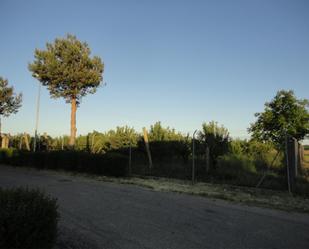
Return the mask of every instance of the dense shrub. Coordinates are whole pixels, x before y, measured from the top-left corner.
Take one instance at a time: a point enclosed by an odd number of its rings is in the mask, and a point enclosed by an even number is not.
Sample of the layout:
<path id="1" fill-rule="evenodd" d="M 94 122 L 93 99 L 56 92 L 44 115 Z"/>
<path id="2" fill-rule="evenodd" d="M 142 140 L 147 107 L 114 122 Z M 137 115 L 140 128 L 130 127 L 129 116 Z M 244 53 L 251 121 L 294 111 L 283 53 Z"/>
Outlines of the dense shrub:
<path id="1" fill-rule="evenodd" d="M 150 142 L 149 144 L 151 151 L 152 156 L 154 161 L 161 162 L 172 162 L 178 159 L 182 160 L 183 162 L 187 162 L 190 154 L 190 148 L 186 142 L 182 141 L 168 141 L 164 142 L 160 141 L 153 141 L 155 142 Z"/>
<path id="2" fill-rule="evenodd" d="M 212 122 L 202 124 L 202 129 L 198 134 L 197 152 L 198 151 L 204 154 L 207 147 L 209 150 L 209 163 L 210 168 L 215 168 L 217 164 L 218 157 L 223 155 L 227 153 L 228 151 L 228 147 L 230 139 L 228 130 L 223 126 L 219 126 L 217 122 L 211 121 Z"/>
<path id="3" fill-rule="evenodd" d="M 256 173 L 256 169 L 253 160 L 248 157 L 244 155 L 227 154 L 218 158 L 218 164 L 217 171 L 219 172 L 236 174 L 240 172 L 245 172 Z"/>
<path id="4" fill-rule="evenodd" d="M 71 171 L 90 173 L 113 176 L 119 177 L 120 176 L 127 176 L 127 169 L 128 161 L 127 156 L 114 152 L 110 152 L 105 154 L 93 154 L 81 151 L 60 151 L 40 152 L 18 151 L 13 151 L 12 153 L 8 150 L 1 150 L 0 163 L 4 163 L 16 166 L 25 166 L 34 167 L 40 169 L 61 169 Z"/>
<path id="5" fill-rule="evenodd" d="M 280 172 L 283 165 L 283 153 L 278 153 L 274 146 L 270 143 L 264 143 L 253 140 L 248 141 L 246 140 L 242 140 L 236 139 L 229 142 L 229 153 L 242 156 L 244 155 L 250 158 L 254 163 L 258 171 L 272 170 L 273 171 Z"/>
<path id="6" fill-rule="evenodd" d="M 52 248 L 56 239 L 57 231 L 58 213 L 56 199 L 50 198 L 42 192 L 38 190 L 32 190 L 19 188 L 17 189 L 0 189 L 0 248 L 11 249 L 15 249 L 19 248 L 26 249 L 37 249 Z"/>
<path id="7" fill-rule="evenodd" d="M 256 174 L 256 170 L 255 166 L 253 162 L 249 157 L 243 155 L 227 154 L 218 158 L 217 168 L 213 173 L 217 179 L 231 182 L 236 184 L 243 185 L 251 186 L 253 184 L 258 181 L 258 175 Z"/>
<path id="8" fill-rule="evenodd" d="M 0 149 L 0 162 L 7 163 L 9 162 L 12 157 L 13 157 L 14 153 L 16 153 L 16 150 L 12 148 L 8 148 L 10 149 Z"/>

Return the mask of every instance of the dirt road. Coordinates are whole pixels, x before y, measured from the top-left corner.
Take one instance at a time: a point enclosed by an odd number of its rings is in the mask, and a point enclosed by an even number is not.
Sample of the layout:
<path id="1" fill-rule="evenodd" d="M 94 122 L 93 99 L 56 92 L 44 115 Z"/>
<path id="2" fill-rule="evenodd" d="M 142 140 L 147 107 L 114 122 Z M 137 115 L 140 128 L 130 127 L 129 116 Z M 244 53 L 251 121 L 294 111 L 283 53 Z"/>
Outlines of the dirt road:
<path id="1" fill-rule="evenodd" d="M 72 243 L 79 243 L 81 248 L 86 247 L 109 249 L 145 248 L 154 249 L 193 249 L 216 248 L 236 249 L 245 248 L 255 249 L 270 248 L 295 248 L 309 248 L 309 215 L 278 211 L 232 204 L 223 201 L 206 199 L 208 198 L 172 193 L 156 192 L 136 186 L 102 182 L 82 177 L 76 177 L 54 172 L 40 171 L 0 166 L 0 187 L 6 187 L 25 186 L 41 188 L 58 199 L 61 214 L 60 229 L 62 238 L 72 240 Z"/>

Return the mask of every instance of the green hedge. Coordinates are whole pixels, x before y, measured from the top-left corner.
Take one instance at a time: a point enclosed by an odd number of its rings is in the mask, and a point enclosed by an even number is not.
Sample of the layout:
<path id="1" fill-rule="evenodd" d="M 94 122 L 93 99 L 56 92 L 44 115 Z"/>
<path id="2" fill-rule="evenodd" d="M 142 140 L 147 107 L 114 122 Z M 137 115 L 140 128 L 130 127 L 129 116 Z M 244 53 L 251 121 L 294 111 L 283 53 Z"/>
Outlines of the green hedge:
<path id="1" fill-rule="evenodd" d="M 111 152 L 104 154 L 93 154 L 81 151 L 61 151 L 39 152 L 20 151 L 9 149 L 2 149 L 0 152 L 0 163 L 9 164 L 15 166 L 25 166 L 34 167 L 40 169 L 59 169 L 77 172 L 81 172 L 104 175 L 119 177 L 128 175 L 127 174 L 128 157 L 115 152 Z"/>
<path id="2" fill-rule="evenodd" d="M 217 168 L 217 172 L 223 176 L 232 177 L 240 175 L 238 174 L 247 173 L 257 173 L 256 168 L 254 162 L 248 157 L 243 155 L 231 154 L 225 154 L 227 155 L 220 156 L 218 159 Z"/>
<path id="3" fill-rule="evenodd" d="M 256 161 L 248 156 L 239 154 L 228 154 L 218 158 L 218 162 L 217 169 L 211 173 L 215 178 L 226 183 L 242 186 L 255 187 L 261 179 L 264 173 L 257 171 L 256 166 Z M 262 183 L 260 187 L 269 189 L 280 190 L 287 190 L 287 184 L 285 176 L 276 174 L 277 173 L 268 172 Z M 300 190 L 299 194 L 303 194 Z"/>
<path id="4" fill-rule="evenodd" d="M 53 248 L 57 234 L 57 224 L 59 216 L 57 209 L 56 199 L 51 198 L 38 190 L 32 190 L 20 188 L 14 189 L 0 189 L 0 249 L 15 249 L 19 248 L 26 249 L 34 249 Z"/>

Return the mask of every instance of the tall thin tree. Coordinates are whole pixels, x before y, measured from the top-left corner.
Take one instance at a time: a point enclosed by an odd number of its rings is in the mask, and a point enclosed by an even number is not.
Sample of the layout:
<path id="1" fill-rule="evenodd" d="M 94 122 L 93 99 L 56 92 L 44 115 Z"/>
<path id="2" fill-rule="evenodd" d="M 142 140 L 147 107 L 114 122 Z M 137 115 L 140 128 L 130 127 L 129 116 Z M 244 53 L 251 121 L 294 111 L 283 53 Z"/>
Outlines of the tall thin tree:
<path id="1" fill-rule="evenodd" d="M 86 95 L 95 93 L 97 88 L 103 80 L 104 64 L 98 56 L 90 57 L 91 52 L 87 43 L 79 41 L 75 36 L 69 34 L 64 38 L 59 38 L 55 39 L 54 43 L 46 43 L 46 50 L 35 49 L 35 58 L 34 62 L 29 64 L 29 69 L 42 84 L 47 87 L 52 98 L 56 98 L 63 97 L 66 101 L 66 102 L 71 104 L 71 122 L 70 145 L 74 147 L 76 136 L 76 111 L 82 97 Z"/>

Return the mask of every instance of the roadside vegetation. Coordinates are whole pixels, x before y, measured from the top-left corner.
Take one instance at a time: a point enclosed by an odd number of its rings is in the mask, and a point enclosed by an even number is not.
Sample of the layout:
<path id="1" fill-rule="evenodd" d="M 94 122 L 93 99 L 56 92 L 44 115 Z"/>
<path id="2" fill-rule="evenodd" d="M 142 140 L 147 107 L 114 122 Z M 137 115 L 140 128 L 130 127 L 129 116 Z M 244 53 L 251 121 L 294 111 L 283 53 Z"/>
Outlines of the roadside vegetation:
<path id="1" fill-rule="evenodd" d="M 5 189 L 0 189 L 0 248 L 11 249 L 43 249 L 41 248 L 50 249 L 54 246 L 57 234 L 57 225 L 59 217 L 58 208 L 56 199 L 50 197 L 41 191 L 39 190 L 32 190 L 23 188 Z"/>
<path id="2" fill-rule="evenodd" d="M 285 191 L 272 190 L 268 189 L 261 189 L 250 187 L 238 186 L 226 184 L 218 184 L 203 182 L 199 182 L 193 185 L 192 185 L 190 181 L 173 179 L 147 177 L 117 178 L 94 176 L 87 175 L 84 177 L 90 177 L 97 180 L 113 182 L 123 184 L 131 184 L 151 189 L 155 191 L 172 192 L 208 197 L 215 200 L 220 199 L 243 204 L 277 209 L 292 212 L 302 212 L 309 213 L 309 199 L 301 196 L 295 196 L 291 195 Z"/>

